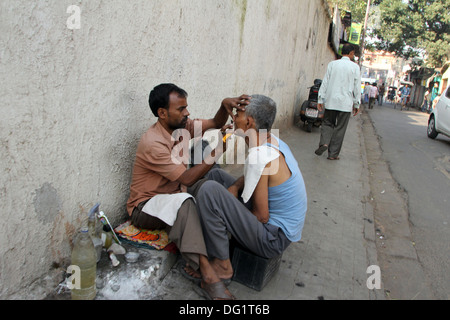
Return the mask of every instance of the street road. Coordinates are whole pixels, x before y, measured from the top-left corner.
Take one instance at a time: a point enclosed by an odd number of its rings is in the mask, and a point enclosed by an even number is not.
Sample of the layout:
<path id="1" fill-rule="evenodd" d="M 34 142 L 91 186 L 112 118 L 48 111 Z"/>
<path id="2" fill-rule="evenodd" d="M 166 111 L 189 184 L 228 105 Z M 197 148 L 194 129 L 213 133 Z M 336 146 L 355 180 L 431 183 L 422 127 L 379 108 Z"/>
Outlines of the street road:
<path id="1" fill-rule="evenodd" d="M 411 232 L 418 259 L 430 284 L 431 289 L 436 299 L 450 299 L 450 196 L 450 138 L 440 135 L 434 140 L 427 138 L 427 128 L 428 114 L 419 112 L 417 110 L 403 111 L 395 109 L 388 102 L 381 106 L 375 105 L 373 110 L 366 110 L 372 120 L 376 133 L 379 137 L 381 148 L 383 152 L 382 156 L 389 166 L 392 176 L 407 195 L 407 206 Z"/>

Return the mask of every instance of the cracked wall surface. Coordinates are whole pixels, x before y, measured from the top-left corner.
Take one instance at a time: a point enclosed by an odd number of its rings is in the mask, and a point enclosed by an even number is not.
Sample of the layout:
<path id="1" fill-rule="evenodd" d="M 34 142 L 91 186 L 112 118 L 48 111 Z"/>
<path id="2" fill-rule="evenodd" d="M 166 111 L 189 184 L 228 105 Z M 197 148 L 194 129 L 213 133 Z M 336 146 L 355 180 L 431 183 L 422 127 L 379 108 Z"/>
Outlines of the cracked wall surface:
<path id="1" fill-rule="evenodd" d="M 275 128 L 291 125 L 294 107 L 305 99 L 313 79 L 323 77 L 327 63 L 335 57 L 327 42 L 330 19 L 325 2 L 313 0 L 194 0 L 190 1 L 172 0 L 103 1 L 59 0 L 39 1 L 5 0 L 0 2 L 0 68 L 2 83 L 0 90 L 0 171 L 0 204 L 3 223 L 0 235 L 0 298 L 19 296 L 26 286 L 56 268 L 69 265 L 72 237 L 87 218 L 87 212 L 96 202 L 115 225 L 127 218 L 125 208 L 136 146 L 141 135 L 155 120 L 148 106 L 148 92 L 161 82 L 172 82 L 187 90 L 190 114 L 194 118 L 210 118 L 214 115 L 223 98 L 243 94 L 261 93 L 272 97 L 279 106 Z M 73 4 L 81 9 L 79 29 L 69 29 L 67 8 Z"/>

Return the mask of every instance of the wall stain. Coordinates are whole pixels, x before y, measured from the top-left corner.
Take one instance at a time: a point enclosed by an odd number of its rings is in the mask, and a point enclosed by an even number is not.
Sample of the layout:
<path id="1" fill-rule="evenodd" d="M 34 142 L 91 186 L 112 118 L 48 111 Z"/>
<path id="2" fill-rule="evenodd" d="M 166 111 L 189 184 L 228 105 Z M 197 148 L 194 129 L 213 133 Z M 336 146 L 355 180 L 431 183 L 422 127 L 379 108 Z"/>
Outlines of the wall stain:
<path id="1" fill-rule="evenodd" d="M 266 15 L 266 19 L 269 20 L 270 18 L 271 10 L 272 0 L 267 0 L 266 10 L 265 11 Z"/>
<path id="2" fill-rule="evenodd" d="M 235 5 L 238 6 L 241 12 L 240 21 L 239 19 L 240 31 L 240 45 L 242 46 L 243 39 L 243 35 L 245 24 L 247 10 L 247 6 L 248 6 L 247 0 L 234 0 Z"/>
<path id="3" fill-rule="evenodd" d="M 37 217 L 42 223 L 47 224 L 52 223 L 57 215 L 61 211 L 62 203 L 57 191 L 50 183 L 44 183 L 41 188 L 35 190 L 36 193 L 33 202 L 35 210 Z"/>

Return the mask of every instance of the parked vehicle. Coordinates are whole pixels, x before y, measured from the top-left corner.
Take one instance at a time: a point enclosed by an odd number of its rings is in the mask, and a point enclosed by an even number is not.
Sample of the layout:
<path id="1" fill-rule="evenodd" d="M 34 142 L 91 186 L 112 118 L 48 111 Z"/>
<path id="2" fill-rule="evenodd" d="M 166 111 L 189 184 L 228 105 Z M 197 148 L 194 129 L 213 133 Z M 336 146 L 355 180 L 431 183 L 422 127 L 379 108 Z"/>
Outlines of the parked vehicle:
<path id="1" fill-rule="evenodd" d="M 317 127 L 321 125 L 323 118 L 324 114 L 324 110 L 319 111 L 317 107 L 318 101 L 318 93 L 323 80 L 315 78 L 313 86 L 308 88 L 309 90 L 308 100 L 304 101 L 301 106 L 297 106 L 294 117 L 295 124 L 299 124 L 300 120 L 304 122 L 304 126 L 307 132 L 311 132 L 313 125 Z"/>
<path id="2" fill-rule="evenodd" d="M 395 101 L 397 87 L 393 86 L 390 86 L 388 90 L 388 94 L 387 98 L 389 102 L 394 103 Z"/>
<path id="3" fill-rule="evenodd" d="M 439 99 L 436 105 L 432 110 L 429 118 L 428 125 L 427 134 L 430 139 L 435 139 L 439 133 L 443 134 L 450 137 L 450 86 L 448 86 Z"/>

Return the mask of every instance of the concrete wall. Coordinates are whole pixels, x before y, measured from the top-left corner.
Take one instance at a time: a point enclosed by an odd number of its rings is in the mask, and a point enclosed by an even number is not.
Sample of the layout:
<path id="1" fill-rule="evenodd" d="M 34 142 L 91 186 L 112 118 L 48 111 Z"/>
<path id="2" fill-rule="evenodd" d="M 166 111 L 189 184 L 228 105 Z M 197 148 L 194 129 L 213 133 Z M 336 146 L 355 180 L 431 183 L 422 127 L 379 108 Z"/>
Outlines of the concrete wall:
<path id="1" fill-rule="evenodd" d="M 61 272 L 69 263 L 73 235 L 87 218 L 87 210 L 97 202 L 115 224 L 124 221 L 135 149 L 140 136 L 155 120 L 148 107 L 148 93 L 156 85 L 163 82 L 174 82 L 188 91 L 191 117 L 212 118 L 224 97 L 256 93 L 266 94 L 278 102 L 279 108 L 276 127 L 291 126 L 294 106 L 307 97 L 307 88 L 315 78 L 323 77 L 327 63 L 335 57 L 326 42 L 330 20 L 328 8 L 323 0 L 111 0 L 107 1 L 53 0 L 46 1 L 2 0 L 0 4 L 0 95 L 1 99 L 0 110 L 0 206 L 2 223 L 0 233 L 0 298 L 30 298 L 29 286 L 33 281 L 57 274 L 57 281 L 61 281 Z M 68 29 L 67 20 L 73 14 L 66 11 L 71 4 L 81 7 L 80 29 Z"/>

